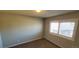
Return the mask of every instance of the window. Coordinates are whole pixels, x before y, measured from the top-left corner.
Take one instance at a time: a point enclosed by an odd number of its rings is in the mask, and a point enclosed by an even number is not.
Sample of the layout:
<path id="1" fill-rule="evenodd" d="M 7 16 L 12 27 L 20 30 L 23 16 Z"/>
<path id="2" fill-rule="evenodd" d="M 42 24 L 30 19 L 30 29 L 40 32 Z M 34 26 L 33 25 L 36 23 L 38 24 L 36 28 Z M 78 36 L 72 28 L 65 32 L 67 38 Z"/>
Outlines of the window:
<path id="1" fill-rule="evenodd" d="M 59 35 L 60 34 L 65 36 L 72 37 L 73 36 L 73 32 L 75 23 L 73 22 L 62 22 L 64 23 L 60 23 Z"/>
<path id="2" fill-rule="evenodd" d="M 76 23 L 71 21 L 67 22 L 63 21 L 65 22 L 51 22 L 50 25 L 50 31 L 51 33 L 55 33 L 59 35 L 62 35 L 68 37 L 72 37 L 73 35 L 74 28 L 75 24 Z"/>
<path id="3" fill-rule="evenodd" d="M 54 22 L 50 23 L 50 32 L 57 33 L 58 33 L 58 22 Z"/>

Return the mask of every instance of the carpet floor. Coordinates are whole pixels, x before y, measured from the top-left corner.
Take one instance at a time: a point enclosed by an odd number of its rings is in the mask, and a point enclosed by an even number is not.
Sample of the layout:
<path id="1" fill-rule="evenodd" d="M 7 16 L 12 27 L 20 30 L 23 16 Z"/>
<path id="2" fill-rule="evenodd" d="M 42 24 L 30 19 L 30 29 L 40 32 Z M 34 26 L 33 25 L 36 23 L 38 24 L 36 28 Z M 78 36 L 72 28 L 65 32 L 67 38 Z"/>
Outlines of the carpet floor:
<path id="1" fill-rule="evenodd" d="M 37 40 L 30 42 L 22 44 L 12 47 L 10 48 L 60 48 L 58 46 L 52 43 L 45 39 L 41 39 Z"/>

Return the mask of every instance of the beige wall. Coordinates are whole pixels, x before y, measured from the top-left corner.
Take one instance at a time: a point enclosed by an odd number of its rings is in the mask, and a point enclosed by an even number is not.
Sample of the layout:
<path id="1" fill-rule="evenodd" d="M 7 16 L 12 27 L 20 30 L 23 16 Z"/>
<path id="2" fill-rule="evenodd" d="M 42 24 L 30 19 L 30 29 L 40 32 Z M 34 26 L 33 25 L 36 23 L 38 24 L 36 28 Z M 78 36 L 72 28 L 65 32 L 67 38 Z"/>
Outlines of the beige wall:
<path id="1" fill-rule="evenodd" d="M 78 23 L 77 31 L 76 31 L 76 37 L 75 37 L 75 41 L 74 46 L 79 48 L 79 23 Z M 79 22 L 79 21 L 78 21 Z"/>
<path id="2" fill-rule="evenodd" d="M 77 27 L 75 27 L 75 31 L 74 31 L 74 34 L 78 33 L 77 35 L 74 35 L 74 38 L 73 38 L 74 40 L 72 41 L 72 39 L 71 40 L 68 39 L 60 36 L 56 36 L 57 35 L 51 34 L 49 33 L 49 23 L 51 20 L 55 20 L 56 19 L 56 20 L 69 20 L 70 19 L 76 20 L 78 24 L 78 20 L 79 20 L 79 12 L 75 12 L 75 13 L 64 14 L 65 15 L 55 16 L 55 17 L 50 17 L 50 18 L 48 18 L 45 20 L 45 35 L 44 36 L 46 39 L 48 39 L 50 42 L 55 43 L 57 45 L 61 47 L 64 47 L 64 48 L 71 48 L 71 47 L 76 47 L 76 46 L 78 47 L 79 46 L 79 26 L 76 24 L 78 26 L 78 30 Z M 78 45 L 78 46 L 77 46 Z"/>
<path id="3" fill-rule="evenodd" d="M 0 30 L 1 34 L 3 43 L 3 47 L 9 47 L 23 42 L 27 42 L 37 39 L 41 38 L 42 36 L 43 26 L 42 28 L 43 24 L 42 19 L 41 18 L 37 18 L 20 15 L 8 14 L 0 14 L 0 28 L 1 32 Z"/>

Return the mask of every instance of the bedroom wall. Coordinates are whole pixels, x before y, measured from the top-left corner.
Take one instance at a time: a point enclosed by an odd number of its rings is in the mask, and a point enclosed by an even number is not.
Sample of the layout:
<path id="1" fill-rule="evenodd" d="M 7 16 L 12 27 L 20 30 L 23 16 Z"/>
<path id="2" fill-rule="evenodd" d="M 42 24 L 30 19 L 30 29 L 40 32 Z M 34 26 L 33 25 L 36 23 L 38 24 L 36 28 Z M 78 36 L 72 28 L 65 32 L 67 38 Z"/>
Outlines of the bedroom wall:
<path id="1" fill-rule="evenodd" d="M 76 48 L 79 48 L 79 23 L 78 23 L 78 27 L 77 27 L 76 36 L 75 36 L 75 42 L 74 45 Z M 79 21 L 78 21 L 79 22 Z"/>
<path id="2" fill-rule="evenodd" d="M 76 20 L 78 24 L 79 23 L 78 19 L 79 20 L 79 12 L 69 13 L 68 14 L 63 14 L 63 15 L 55 16 L 55 17 L 49 17 L 49 18 L 45 19 L 45 35 L 44 36 L 45 38 L 51 42 L 61 47 L 64 47 L 64 48 L 72 48 L 72 47 L 76 47 L 76 46 L 78 47 L 79 46 L 79 25 L 77 24 L 77 26 L 75 27 L 76 28 L 74 34 L 76 34 L 76 35 L 74 35 L 74 38 L 73 38 L 74 40 L 71 39 L 70 41 L 69 39 L 59 36 L 52 34 L 49 33 L 49 23 L 51 20 L 54 20 L 57 19 L 57 20 L 68 20 L 68 19 Z M 78 28 L 78 29 L 77 28 Z M 76 33 L 77 33 L 77 34 Z M 78 46 L 77 46 L 78 45 Z"/>
<path id="3" fill-rule="evenodd" d="M 43 33 L 42 34 L 43 30 L 43 22 L 41 18 L 38 18 L 21 15 L 11 14 L 0 14 L 0 26 L 2 39 L 3 43 L 3 47 L 10 47 L 15 45 L 18 44 L 25 42 L 28 42 L 34 40 L 39 39 L 43 37 L 42 35 Z"/>

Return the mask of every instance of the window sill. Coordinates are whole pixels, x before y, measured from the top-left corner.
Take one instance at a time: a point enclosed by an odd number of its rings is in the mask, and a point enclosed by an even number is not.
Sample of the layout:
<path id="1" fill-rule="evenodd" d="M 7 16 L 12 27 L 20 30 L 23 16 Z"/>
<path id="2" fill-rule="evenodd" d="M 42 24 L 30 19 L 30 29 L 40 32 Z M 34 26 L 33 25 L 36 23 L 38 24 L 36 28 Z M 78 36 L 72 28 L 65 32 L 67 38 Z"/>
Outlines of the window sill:
<path id="1" fill-rule="evenodd" d="M 60 37 L 66 39 L 73 41 L 74 41 L 73 37 L 69 37 L 62 35 L 55 33 L 51 33 L 51 32 L 48 34 L 54 35 L 58 37 Z"/>

